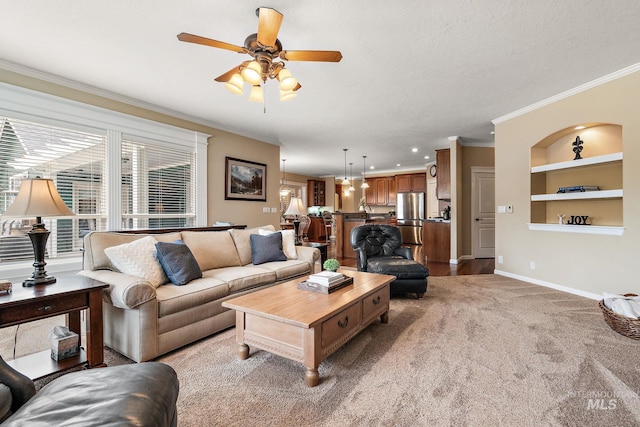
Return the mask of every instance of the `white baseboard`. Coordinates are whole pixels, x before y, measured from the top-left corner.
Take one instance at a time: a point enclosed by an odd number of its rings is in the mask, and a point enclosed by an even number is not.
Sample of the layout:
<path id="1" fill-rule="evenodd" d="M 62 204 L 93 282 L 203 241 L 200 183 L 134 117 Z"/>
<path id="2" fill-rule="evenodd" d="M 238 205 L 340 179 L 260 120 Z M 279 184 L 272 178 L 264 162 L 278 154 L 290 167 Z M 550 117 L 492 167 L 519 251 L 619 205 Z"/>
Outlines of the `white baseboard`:
<path id="1" fill-rule="evenodd" d="M 601 300 L 602 296 L 600 295 L 572 288 L 544 281 L 506 272 L 504 271 L 494 269 L 494 274 L 503 276 L 519 280 L 538 285 L 550 288 L 564 292 L 580 296 L 594 300 Z"/>

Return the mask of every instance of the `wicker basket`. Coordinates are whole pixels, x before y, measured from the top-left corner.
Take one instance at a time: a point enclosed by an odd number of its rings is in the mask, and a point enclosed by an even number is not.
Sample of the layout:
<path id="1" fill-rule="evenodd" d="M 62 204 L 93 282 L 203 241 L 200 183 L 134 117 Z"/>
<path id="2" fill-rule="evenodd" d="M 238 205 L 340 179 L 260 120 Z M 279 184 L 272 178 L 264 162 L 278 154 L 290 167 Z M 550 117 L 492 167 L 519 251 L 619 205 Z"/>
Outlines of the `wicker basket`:
<path id="1" fill-rule="evenodd" d="M 609 326 L 616 332 L 622 335 L 633 339 L 640 340 L 640 319 L 633 319 L 617 313 L 606 307 L 603 300 L 600 300 L 599 306 L 603 313 L 604 319 Z M 637 296 L 636 294 L 625 294 L 624 296 L 630 297 Z"/>

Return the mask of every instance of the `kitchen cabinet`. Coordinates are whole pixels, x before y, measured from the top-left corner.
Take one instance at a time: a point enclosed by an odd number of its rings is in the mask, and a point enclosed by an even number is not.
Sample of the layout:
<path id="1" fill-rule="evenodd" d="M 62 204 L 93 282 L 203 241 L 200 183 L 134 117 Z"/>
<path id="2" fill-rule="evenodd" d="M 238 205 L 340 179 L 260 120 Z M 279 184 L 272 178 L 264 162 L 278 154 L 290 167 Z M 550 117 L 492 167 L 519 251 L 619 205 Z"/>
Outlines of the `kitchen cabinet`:
<path id="1" fill-rule="evenodd" d="M 396 175 L 396 188 L 397 192 L 426 192 L 426 173 L 416 173 L 414 174 L 410 174 Z"/>
<path id="2" fill-rule="evenodd" d="M 425 221 L 423 229 L 423 242 L 424 252 L 428 262 L 450 262 L 450 222 Z"/>
<path id="3" fill-rule="evenodd" d="M 369 178 L 367 181 L 369 188 L 365 190 L 367 206 L 395 206 L 396 202 L 395 177 L 386 177 L 379 177 Z"/>
<path id="4" fill-rule="evenodd" d="M 436 150 L 437 181 L 436 193 L 438 200 L 450 200 L 451 198 L 450 162 L 450 149 L 443 149 L 441 150 Z"/>
<path id="5" fill-rule="evenodd" d="M 392 177 L 387 177 L 387 206 L 396 206 L 396 181 L 394 176 L 390 176 Z"/>
<path id="6" fill-rule="evenodd" d="M 317 180 L 307 180 L 307 206 L 326 206 L 325 189 L 325 182 Z"/>

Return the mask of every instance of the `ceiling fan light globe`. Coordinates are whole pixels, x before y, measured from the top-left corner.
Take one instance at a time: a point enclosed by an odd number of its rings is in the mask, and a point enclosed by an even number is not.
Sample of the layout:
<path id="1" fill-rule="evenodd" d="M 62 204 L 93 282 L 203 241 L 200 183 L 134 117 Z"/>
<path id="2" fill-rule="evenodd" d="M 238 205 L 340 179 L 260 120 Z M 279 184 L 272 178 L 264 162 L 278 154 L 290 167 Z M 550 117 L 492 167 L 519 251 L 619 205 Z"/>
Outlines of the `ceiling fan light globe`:
<path id="1" fill-rule="evenodd" d="M 263 91 L 261 86 L 259 85 L 254 85 L 251 90 L 249 98 L 250 101 L 258 102 L 262 103 L 264 102 Z"/>
<path id="2" fill-rule="evenodd" d="M 256 85 L 260 83 L 261 79 L 262 68 L 257 61 L 251 61 L 242 71 L 242 76 L 246 82 L 252 85 Z"/>
<path id="3" fill-rule="evenodd" d="M 243 92 L 243 79 L 241 75 L 237 73 L 234 73 L 231 78 L 225 85 L 226 88 L 230 91 L 235 94 L 241 95 Z"/>
<path id="4" fill-rule="evenodd" d="M 296 97 L 297 95 L 297 93 L 291 90 L 286 91 L 282 90 L 280 90 L 280 101 L 287 101 L 292 99 Z"/>
<path id="5" fill-rule="evenodd" d="M 296 79 L 292 76 L 291 72 L 287 69 L 283 69 L 278 73 L 279 86 L 282 91 L 288 91 L 294 89 L 298 83 Z"/>

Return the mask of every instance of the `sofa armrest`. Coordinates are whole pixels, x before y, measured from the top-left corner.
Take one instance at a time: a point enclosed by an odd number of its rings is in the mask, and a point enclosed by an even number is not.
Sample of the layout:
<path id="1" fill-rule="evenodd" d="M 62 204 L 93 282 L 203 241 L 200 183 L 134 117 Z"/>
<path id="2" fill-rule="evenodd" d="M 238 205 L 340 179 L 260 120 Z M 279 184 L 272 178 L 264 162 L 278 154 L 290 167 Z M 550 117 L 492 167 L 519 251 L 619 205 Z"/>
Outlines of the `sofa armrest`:
<path id="1" fill-rule="evenodd" d="M 314 270 L 315 272 L 314 267 L 315 263 L 320 259 L 320 253 L 319 249 L 306 246 L 296 246 L 297 258 L 299 260 L 307 261 L 310 266 L 310 270 L 313 274 Z"/>
<path id="2" fill-rule="evenodd" d="M 156 291 L 154 286 L 145 279 L 138 277 L 108 270 L 81 270 L 79 274 L 99 281 L 108 284 L 109 288 L 104 290 L 104 295 L 113 306 L 125 309 L 132 309 L 146 302 L 156 298 Z"/>
<path id="3" fill-rule="evenodd" d="M 365 249 L 360 247 L 354 247 L 353 249 L 356 255 L 357 265 L 357 270 L 360 271 L 367 271 L 367 254 Z"/>

